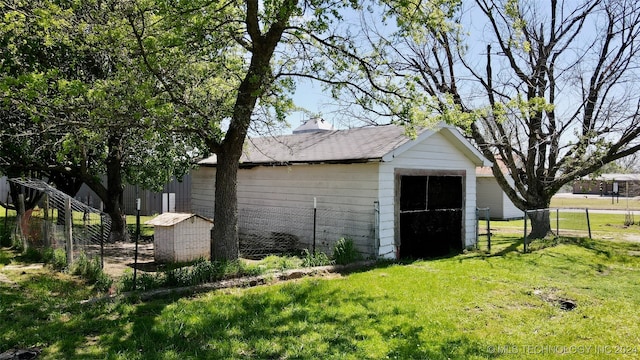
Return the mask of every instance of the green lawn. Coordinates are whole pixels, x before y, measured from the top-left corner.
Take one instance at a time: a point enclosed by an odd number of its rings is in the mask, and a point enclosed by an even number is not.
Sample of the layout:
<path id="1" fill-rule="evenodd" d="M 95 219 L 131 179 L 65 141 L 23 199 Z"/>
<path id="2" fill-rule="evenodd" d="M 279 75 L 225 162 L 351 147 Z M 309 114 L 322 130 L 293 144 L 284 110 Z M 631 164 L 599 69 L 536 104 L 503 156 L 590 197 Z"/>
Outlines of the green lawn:
<path id="1" fill-rule="evenodd" d="M 611 209 L 624 210 L 628 209 L 635 210 L 640 210 L 640 198 L 626 198 L 622 197 L 613 199 L 605 196 L 601 197 L 595 197 L 591 196 L 587 197 L 581 196 L 574 196 L 568 197 L 558 196 L 554 196 L 551 201 L 551 208 L 578 208 L 601 209 Z"/>
<path id="2" fill-rule="evenodd" d="M 625 240 L 634 239 L 640 240 L 640 216 L 635 216 L 634 220 L 634 224 L 627 225 L 625 222 L 626 218 L 625 214 L 605 214 L 592 211 L 589 214 L 589 222 L 593 238 Z M 569 211 L 565 209 L 561 209 L 558 213 L 551 211 L 550 218 L 552 230 L 556 232 L 559 227 L 560 236 L 581 236 L 588 237 L 588 230 L 586 214 L 584 211 L 578 212 Z M 513 236 L 518 235 L 522 237 L 524 233 L 524 220 L 497 221 L 491 220 L 490 225 L 492 234 L 499 235 L 499 234 Z M 478 224 L 481 235 L 486 233 L 486 221 L 480 220 Z M 480 237 L 481 246 L 485 240 L 485 237 Z M 528 229 L 530 232 L 530 223 Z M 559 222 L 555 220 L 559 218 Z"/>
<path id="3" fill-rule="evenodd" d="M 77 301 L 91 296 L 91 290 L 74 278 L 44 270 L 5 270 L 3 264 L 17 261 L 5 251 L 0 252 L 0 273 L 14 283 L 0 282 L 0 351 L 13 347 L 41 346 L 43 359 L 218 359 L 222 358 L 287 359 L 339 358 L 344 359 L 474 359 L 623 358 L 614 351 L 632 352 L 625 358 L 640 358 L 640 243 L 570 240 L 526 254 L 512 250 L 518 239 L 501 238 L 496 244 L 494 256 L 473 252 L 453 257 L 400 264 L 387 264 L 334 278 L 313 278 L 247 289 L 223 290 L 185 297 L 160 298 L 150 302 L 122 301 L 80 306 Z M 562 304 L 576 304 L 575 310 L 563 310 Z"/>

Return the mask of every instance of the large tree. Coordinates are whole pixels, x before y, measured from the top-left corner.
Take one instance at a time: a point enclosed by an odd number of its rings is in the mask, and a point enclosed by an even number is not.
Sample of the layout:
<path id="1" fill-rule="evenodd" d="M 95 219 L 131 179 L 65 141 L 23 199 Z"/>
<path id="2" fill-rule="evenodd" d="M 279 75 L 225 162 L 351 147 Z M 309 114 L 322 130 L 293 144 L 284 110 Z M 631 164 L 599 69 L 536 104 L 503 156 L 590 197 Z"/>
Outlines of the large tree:
<path id="1" fill-rule="evenodd" d="M 121 240 L 127 236 L 121 205 L 124 182 L 149 187 L 160 186 L 175 174 L 179 176 L 188 169 L 191 154 L 188 140 L 170 131 L 164 124 L 172 121 L 174 113 L 166 108 L 156 80 L 139 71 L 122 36 L 126 18 L 113 18 L 114 5 L 119 2 L 9 1 L 1 5 L 0 37 L 2 44 L 0 67 L 3 123 L 0 152 L 2 171 L 14 175 L 24 175 L 36 171 L 61 186 L 69 183 L 69 179 L 85 183 L 99 195 L 112 221 L 111 240 Z"/>
<path id="2" fill-rule="evenodd" d="M 184 121 L 175 127 L 190 132 L 196 132 L 205 140 L 208 150 L 217 155 L 215 190 L 214 227 L 211 251 L 212 259 L 234 259 L 238 257 L 238 213 L 236 187 L 238 166 L 244 143 L 251 125 L 258 120 L 282 121 L 293 105 L 288 97 L 293 89 L 296 78 L 303 77 L 319 81 L 331 86 L 350 90 L 355 93 L 366 90 L 359 84 L 375 82 L 375 75 L 366 58 L 375 54 L 359 55 L 357 40 L 342 23 L 341 11 L 358 9 L 360 5 L 357 1 L 342 0 L 322 1 L 300 0 L 230 0 L 221 2 L 197 1 L 178 3 L 171 1 L 139 1 L 123 9 L 128 15 L 132 34 L 138 44 L 140 56 L 146 67 L 161 83 Z M 368 72 L 369 76 L 364 79 L 353 77 L 356 68 Z"/>
<path id="3" fill-rule="evenodd" d="M 551 197 L 565 184 L 597 170 L 603 165 L 637 152 L 640 148 L 640 92 L 638 87 L 640 58 L 640 5 L 635 1 L 610 0 L 557 1 L 479 0 L 471 2 L 434 1 L 385 1 L 385 14 L 397 20 L 397 32 L 377 32 L 371 38 L 386 49 L 388 71 L 407 82 L 420 100 L 415 105 L 422 114 L 455 123 L 466 129 L 486 157 L 493 162 L 504 162 L 508 171 L 503 173 L 498 165 L 493 167 L 495 178 L 513 203 L 522 210 L 544 209 L 549 207 Z M 542 237 L 550 232 L 549 218 L 543 211 L 532 217 L 532 237 Z"/>

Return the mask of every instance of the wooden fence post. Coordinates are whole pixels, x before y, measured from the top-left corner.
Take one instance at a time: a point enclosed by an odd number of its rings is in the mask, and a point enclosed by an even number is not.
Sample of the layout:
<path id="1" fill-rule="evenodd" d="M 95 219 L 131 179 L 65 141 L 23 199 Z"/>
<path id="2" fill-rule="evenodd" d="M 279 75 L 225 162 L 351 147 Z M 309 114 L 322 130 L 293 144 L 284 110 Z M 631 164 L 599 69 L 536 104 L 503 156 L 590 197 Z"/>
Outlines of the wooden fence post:
<path id="1" fill-rule="evenodd" d="M 51 245 L 50 241 L 49 226 L 49 195 L 45 193 L 43 199 L 44 220 L 43 227 L 43 242 L 45 247 L 50 247 Z"/>
<path id="2" fill-rule="evenodd" d="M 65 200 L 65 228 L 64 235 L 65 233 L 66 251 L 67 265 L 71 265 L 73 262 L 73 243 L 72 230 L 73 216 L 71 208 L 71 200 L 68 196 Z"/>
<path id="3" fill-rule="evenodd" d="M 17 233 L 20 238 L 22 245 L 22 251 L 25 252 L 27 251 L 28 245 L 26 234 L 24 233 L 23 222 L 25 214 L 24 194 L 18 194 L 18 208 L 16 225 L 17 227 Z"/>

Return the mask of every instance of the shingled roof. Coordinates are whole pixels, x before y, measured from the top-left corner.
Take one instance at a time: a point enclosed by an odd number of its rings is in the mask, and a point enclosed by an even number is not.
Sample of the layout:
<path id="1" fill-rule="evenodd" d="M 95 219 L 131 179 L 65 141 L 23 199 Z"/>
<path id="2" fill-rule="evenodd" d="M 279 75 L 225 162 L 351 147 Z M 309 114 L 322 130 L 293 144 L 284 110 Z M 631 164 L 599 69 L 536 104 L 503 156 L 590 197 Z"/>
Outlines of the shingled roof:
<path id="1" fill-rule="evenodd" d="M 379 161 L 387 161 L 383 158 L 391 153 L 409 145 L 416 140 L 406 135 L 405 128 L 394 125 L 385 125 L 341 130 L 301 133 L 289 135 L 251 138 L 247 139 L 245 149 L 241 158 L 241 166 L 266 165 L 282 165 L 298 163 L 345 163 Z M 454 128 L 446 126 L 434 130 L 424 129 L 419 130 L 417 139 L 423 139 L 442 129 L 446 129 L 449 138 L 457 138 L 457 142 L 466 144 L 457 147 L 464 147 L 475 156 L 482 158 L 479 152 L 471 147 Z M 199 162 L 202 166 L 215 166 L 218 158 L 214 155 Z"/>

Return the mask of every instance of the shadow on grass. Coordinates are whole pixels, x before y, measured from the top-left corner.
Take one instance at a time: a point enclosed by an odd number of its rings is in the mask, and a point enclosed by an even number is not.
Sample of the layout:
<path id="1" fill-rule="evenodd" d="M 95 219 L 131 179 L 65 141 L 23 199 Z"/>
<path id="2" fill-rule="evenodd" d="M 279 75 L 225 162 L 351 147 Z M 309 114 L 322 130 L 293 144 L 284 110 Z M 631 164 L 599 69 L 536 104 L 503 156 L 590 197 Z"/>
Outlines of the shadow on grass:
<path id="1" fill-rule="evenodd" d="M 135 311 L 121 325 L 132 324 L 129 334 L 117 333 L 102 337 L 101 346 L 110 352 L 130 356 L 152 359 L 170 356 L 206 358 L 256 358 L 261 359 L 284 358 L 300 358 L 304 359 L 350 357 L 366 359 L 390 357 L 407 358 L 461 358 L 471 354 L 492 357 L 480 343 L 462 336 L 438 340 L 429 338 L 430 330 L 414 322 L 415 315 L 395 306 L 379 307 L 382 299 L 332 286 L 325 280 L 312 280 L 279 285 L 276 291 L 253 291 L 237 294 L 206 296 L 189 300 L 158 301 L 136 305 Z"/>
<path id="2" fill-rule="evenodd" d="M 432 336 L 434 329 L 415 322 L 415 314 L 385 296 L 375 296 L 337 286 L 335 282 L 318 279 L 310 279 L 248 290 L 227 290 L 191 297 L 170 296 L 144 303 L 132 301 L 79 305 L 78 301 L 88 296 L 91 291 L 74 279 L 53 277 L 47 272 L 21 275 L 17 285 L 0 283 L 0 333 L 3 337 L 0 352 L 13 348 L 41 347 L 43 358 L 88 359 L 99 357 L 131 359 L 184 358 L 218 359 L 223 358 L 298 358 L 305 359 L 349 357 L 368 359 L 389 357 L 406 358 L 463 358 L 473 354 L 491 358 L 480 343 L 457 333 L 438 338 Z M 382 267 L 393 263 L 377 264 Z"/>

